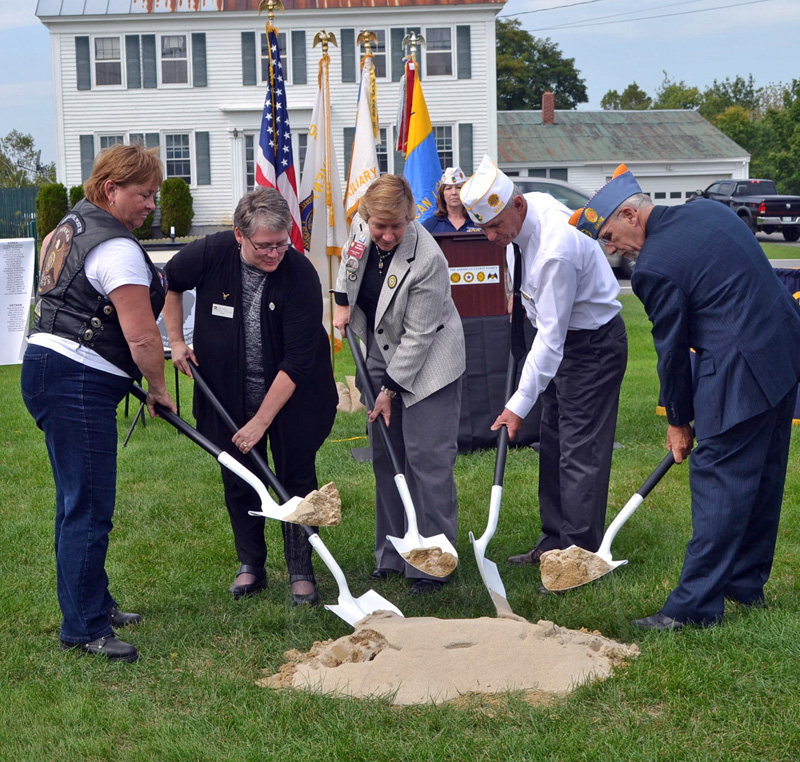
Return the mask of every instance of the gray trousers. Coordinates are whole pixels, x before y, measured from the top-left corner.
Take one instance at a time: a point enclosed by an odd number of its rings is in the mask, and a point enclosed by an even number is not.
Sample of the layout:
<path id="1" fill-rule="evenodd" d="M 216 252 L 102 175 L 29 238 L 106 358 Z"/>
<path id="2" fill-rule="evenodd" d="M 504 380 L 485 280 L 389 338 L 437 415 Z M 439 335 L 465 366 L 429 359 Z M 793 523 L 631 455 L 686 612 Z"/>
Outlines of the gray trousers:
<path id="1" fill-rule="evenodd" d="M 611 463 L 621 384 L 627 364 L 627 335 L 623 319 L 619 315 L 595 331 L 570 331 L 565 343 L 563 360 L 555 377 L 541 395 L 542 415 L 540 441 L 539 496 L 542 531 L 536 547 L 542 550 L 563 549 L 573 544 L 593 552 L 599 548 L 604 531 Z"/>
<path id="2" fill-rule="evenodd" d="M 442 533 L 455 545 L 457 538 L 458 502 L 454 476 L 461 398 L 461 382 L 460 378 L 406 409 L 399 395 L 393 400 L 389 430 L 390 440 L 406 480 L 414 505 L 420 534 L 427 537 Z M 368 424 L 376 484 L 376 532 L 375 555 L 377 568 L 404 571 L 406 577 L 438 579 L 408 565 L 386 538 L 387 534 L 403 538 L 407 528 L 404 507 L 394 481 L 395 473 L 381 437 L 374 424 Z M 371 335 L 366 363 L 374 391 L 378 391 L 386 366 Z"/>

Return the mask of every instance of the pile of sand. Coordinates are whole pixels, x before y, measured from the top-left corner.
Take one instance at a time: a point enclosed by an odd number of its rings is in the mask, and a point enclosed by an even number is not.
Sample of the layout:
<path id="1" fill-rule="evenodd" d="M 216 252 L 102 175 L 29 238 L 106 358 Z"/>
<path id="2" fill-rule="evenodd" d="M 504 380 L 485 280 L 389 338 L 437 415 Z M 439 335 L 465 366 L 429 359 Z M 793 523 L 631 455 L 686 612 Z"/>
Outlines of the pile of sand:
<path id="1" fill-rule="evenodd" d="M 400 554 L 409 564 L 422 571 L 433 576 L 440 577 L 445 577 L 451 574 L 459 563 L 457 557 L 450 553 L 442 550 L 439 546 L 431 548 L 416 548 L 406 553 Z"/>
<path id="2" fill-rule="evenodd" d="M 613 567 L 597 555 L 577 546 L 571 546 L 567 549 L 547 551 L 541 555 L 540 564 L 542 583 L 549 590 L 557 591 L 569 589 L 592 581 L 611 571 Z"/>
<path id="3" fill-rule="evenodd" d="M 444 620 L 433 618 L 404 618 L 381 611 L 362 620 L 353 633 L 333 641 L 317 642 L 305 655 L 295 650 L 286 652 L 287 663 L 275 674 L 257 681 L 263 687 L 303 689 L 359 698 L 388 696 L 398 705 L 448 701 L 469 693 L 495 693 L 509 691 L 533 691 L 544 700 L 554 695 L 564 695 L 581 684 L 608 676 L 614 667 L 639 654 L 637 646 L 618 643 L 595 632 L 569 630 L 543 620 L 535 624 L 524 621 L 485 618 Z"/>
<path id="4" fill-rule="evenodd" d="M 347 384 L 340 382 L 336 383 L 338 398 L 337 410 L 344 412 L 355 412 L 366 409 L 361 400 L 361 396 L 360 392 L 355 385 L 355 377 L 351 376 L 345 376 Z"/>
<path id="5" fill-rule="evenodd" d="M 335 526 L 341 522 L 341 501 L 339 492 L 334 482 L 329 482 L 318 490 L 314 490 L 305 497 L 294 511 L 288 515 L 283 520 L 292 523 L 303 524 L 309 526 Z"/>

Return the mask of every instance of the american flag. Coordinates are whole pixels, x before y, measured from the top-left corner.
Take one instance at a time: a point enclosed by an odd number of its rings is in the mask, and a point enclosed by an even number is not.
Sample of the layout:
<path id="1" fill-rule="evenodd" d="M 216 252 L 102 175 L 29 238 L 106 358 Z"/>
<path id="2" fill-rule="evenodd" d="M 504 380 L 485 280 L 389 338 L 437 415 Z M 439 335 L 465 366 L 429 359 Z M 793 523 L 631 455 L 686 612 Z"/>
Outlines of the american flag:
<path id="1" fill-rule="evenodd" d="M 293 158 L 290 127 L 285 92 L 285 86 L 276 29 L 270 27 L 267 31 L 269 59 L 269 76 L 263 114 L 256 168 L 256 183 L 261 186 L 276 188 L 287 201 L 294 223 L 291 238 L 293 247 L 302 253 L 304 248 L 300 225 L 300 215 Z"/>

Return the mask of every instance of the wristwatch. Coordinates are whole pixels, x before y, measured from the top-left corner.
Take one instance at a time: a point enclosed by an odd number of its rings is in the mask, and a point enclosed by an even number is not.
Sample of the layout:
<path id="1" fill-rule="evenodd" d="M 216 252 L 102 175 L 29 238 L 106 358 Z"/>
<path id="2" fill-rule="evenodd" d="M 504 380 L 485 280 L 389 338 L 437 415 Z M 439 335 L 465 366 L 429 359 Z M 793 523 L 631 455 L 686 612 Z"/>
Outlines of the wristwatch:
<path id="1" fill-rule="evenodd" d="M 391 399 L 395 399 L 397 392 L 385 386 L 381 386 L 380 392 L 384 394 Z"/>

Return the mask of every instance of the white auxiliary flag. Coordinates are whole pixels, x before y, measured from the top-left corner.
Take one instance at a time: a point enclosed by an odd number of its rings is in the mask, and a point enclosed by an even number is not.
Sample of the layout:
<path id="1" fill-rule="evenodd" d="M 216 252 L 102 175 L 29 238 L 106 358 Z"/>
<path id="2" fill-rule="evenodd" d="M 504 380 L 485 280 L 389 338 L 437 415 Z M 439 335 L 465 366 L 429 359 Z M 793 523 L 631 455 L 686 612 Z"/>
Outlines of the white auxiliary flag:
<path id="1" fill-rule="evenodd" d="M 306 253 L 316 268 L 321 281 L 323 296 L 323 322 L 327 326 L 330 319 L 330 291 L 333 286 L 341 250 L 347 238 L 348 228 L 345 220 L 339 174 L 331 138 L 328 81 L 328 57 L 324 55 L 320 62 L 319 89 L 309 128 L 307 148 L 299 196 L 300 204 L 301 225 Z"/>
<path id="2" fill-rule="evenodd" d="M 345 206 L 348 224 L 352 222 L 360 201 L 371 182 L 379 176 L 378 162 L 377 158 L 375 126 L 377 122 L 377 110 L 375 102 L 373 56 L 366 56 L 363 60 L 362 73 L 358 99 L 355 133 L 352 150 L 345 200 Z"/>

